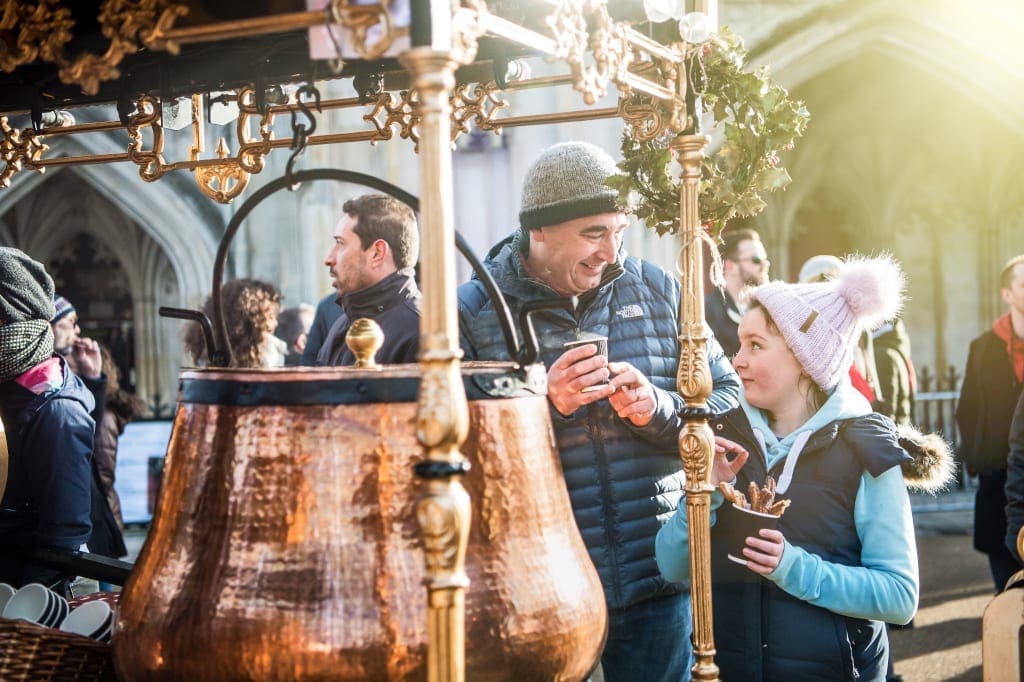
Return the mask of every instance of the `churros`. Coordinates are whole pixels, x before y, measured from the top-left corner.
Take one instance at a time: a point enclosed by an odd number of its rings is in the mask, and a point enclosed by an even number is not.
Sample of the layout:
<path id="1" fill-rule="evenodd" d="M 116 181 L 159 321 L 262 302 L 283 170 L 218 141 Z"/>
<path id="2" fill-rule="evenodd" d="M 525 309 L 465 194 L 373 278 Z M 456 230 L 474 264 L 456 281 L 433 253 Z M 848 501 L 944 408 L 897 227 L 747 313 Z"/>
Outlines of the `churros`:
<path id="1" fill-rule="evenodd" d="M 755 482 L 750 482 L 746 495 L 727 482 L 720 483 L 719 487 L 726 499 L 741 508 L 748 509 L 752 511 L 779 516 L 790 506 L 790 499 L 776 499 L 776 481 L 770 474 L 766 479 L 764 486 L 759 487 Z"/>

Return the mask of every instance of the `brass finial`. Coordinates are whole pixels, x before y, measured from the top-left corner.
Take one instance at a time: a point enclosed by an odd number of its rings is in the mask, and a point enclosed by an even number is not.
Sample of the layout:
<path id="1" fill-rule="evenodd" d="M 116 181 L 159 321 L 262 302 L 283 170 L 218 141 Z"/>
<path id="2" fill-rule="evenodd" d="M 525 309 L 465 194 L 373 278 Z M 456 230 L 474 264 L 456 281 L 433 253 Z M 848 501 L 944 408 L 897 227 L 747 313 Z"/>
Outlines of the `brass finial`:
<path id="1" fill-rule="evenodd" d="M 357 368 L 379 368 L 374 358 L 383 343 L 384 335 L 379 325 L 373 320 L 369 318 L 359 318 L 353 322 L 346 336 L 346 344 L 355 355 L 357 359 L 353 366 Z"/>

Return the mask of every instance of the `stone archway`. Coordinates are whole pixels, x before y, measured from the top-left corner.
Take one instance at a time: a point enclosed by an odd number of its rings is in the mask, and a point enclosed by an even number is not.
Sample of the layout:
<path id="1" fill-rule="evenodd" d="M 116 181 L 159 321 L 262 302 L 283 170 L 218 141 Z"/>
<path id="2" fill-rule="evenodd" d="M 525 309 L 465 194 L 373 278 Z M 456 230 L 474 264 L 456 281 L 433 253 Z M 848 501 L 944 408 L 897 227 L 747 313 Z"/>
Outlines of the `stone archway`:
<path id="1" fill-rule="evenodd" d="M 773 253 L 773 274 L 794 276 L 799 263 L 782 263 L 787 254 L 795 261 L 811 248 L 893 253 L 903 261 L 912 282 L 906 319 L 920 365 L 962 366 L 968 341 L 990 323 L 998 302 L 979 282 L 991 282 L 1003 259 L 1024 248 L 1017 207 L 1024 206 L 1024 194 L 1010 178 L 1024 152 L 1024 124 L 1018 114 L 1024 104 L 1024 75 L 1007 68 L 1003 40 L 1008 16 L 980 16 L 995 10 L 989 5 L 953 7 L 913 0 L 904 3 L 842 2 L 811 10 L 772 32 L 749 52 L 755 63 L 769 64 L 774 78 L 806 103 L 813 116 L 805 136 L 785 161 L 795 182 L 784 193 L 772 197 L 766 211 L 752 225 L 782 241 Z M 842 232 L 829 242 L 829 232 Z M 808 235 L 823 239 L 814 245 Z M 991 40 L 979 39 L 982 30 Z"/>
<path id="2" fill-rule="evenodd" d="M 88 234 L 117 257 L 130 283 L 135 337 L 135 381 L 139 395 L 149 404 L 173 404 L 181 358 L 180 321 L 161 319 L 156 312 L 160 306 L 197 307 L 208 290 L 217 240 L 225 222 L 223 210 L 201 195 L 189 176 L 165 178 L 149 185 L 140 179 L 136 166 L 128 163 L 51 168 L 45 174 L 23 173 L 15 177 L 11 187 L 0 192 L 0 238 L 46 263 L 61 243 L 79 232 Z M 124 150 L 112 134 L 89 134 L 70 139 L 59 137 L 48 157 L 117 153 Z"/>

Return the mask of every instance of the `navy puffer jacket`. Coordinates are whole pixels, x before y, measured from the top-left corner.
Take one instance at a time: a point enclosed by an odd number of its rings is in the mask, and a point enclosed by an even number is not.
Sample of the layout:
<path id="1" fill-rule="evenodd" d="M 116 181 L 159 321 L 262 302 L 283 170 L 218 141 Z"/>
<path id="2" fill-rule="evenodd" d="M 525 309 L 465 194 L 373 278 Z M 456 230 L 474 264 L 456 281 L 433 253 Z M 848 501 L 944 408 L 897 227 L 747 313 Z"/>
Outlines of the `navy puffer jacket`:
<path id="1" fill-rule="evenodd" d="M 0 508 L 0 580 L 19 586 L 29 582 L 52 584 L 62 577 L 59 572 L 22 561 L 18 555 L 20 547 L 29 546 L 76 550 L 89 539 L 92 528 L 90 517 L 92 489 L 91 461 L 94 436 L 94 422 L 88 413 L 95 407 L 93 398 L 80 379 L 69 370 L 62 359 L 63 384 L 36 396 L 13 381 L 0 383 L 0 414 L 6 427 L 10 454 L 8 483 Z"/>
<path id="2" fill-rule="evenodd" d="M 675 390 L 679 351 L 678 335 L 679 283 L 662 268 L 621 253 L 617 262 L 607 267 L 601 285 L 581 297 L 575 316 L 567 310 L 545 310 L 533 315 L 540 348 L 540 360 L 550 366 L 564 351 L 563 345 L 581 331 L 608 336 L 609 360 L 629 362 L 647 377 L 657 392 L 657 412 L 647 427 L 639 428 L 618 417 L 606 399 L 586 406 L 566 417 L 550 409 L 561 460 L 576 522 L 603 584 L 609 608 L 623 608 L 652 597 L 683 591 L 687 586 L 665 582 L 654 560 L 654 539 L 660 527 L 676 509 L 683 494 L 684 482 L 677 440 L 682 423 L 677 411 L 685 404 Z M 461 343 L 467 359 L 510 360 L 496 312 L 480 280 L 474 279 L 459 288 Z M 523 269 L 517 238 L 509 238 L 495 248 L 486 264 L 515 316 L 527 302 L 561 298 L 550 287 L 528 276 Z M 716 413 L 736 407 L 739 382 L 716 340 L 710 337 L 707 349 L 715 388 L 709 404 Z"/>

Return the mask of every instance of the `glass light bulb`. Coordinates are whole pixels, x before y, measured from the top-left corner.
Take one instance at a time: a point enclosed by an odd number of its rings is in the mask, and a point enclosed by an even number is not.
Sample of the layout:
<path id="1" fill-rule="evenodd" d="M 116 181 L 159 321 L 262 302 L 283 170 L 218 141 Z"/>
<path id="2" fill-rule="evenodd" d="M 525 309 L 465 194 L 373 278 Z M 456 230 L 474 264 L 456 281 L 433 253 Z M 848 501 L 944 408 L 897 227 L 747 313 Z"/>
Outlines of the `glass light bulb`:
<path id="1" fill-rule="evenodd" d="M 702 12 L 690 12 L 683 17 L 679 23 L 679 28 L 681 36 L 685 42 L 692 44 L 700 44 L 706 42 L 710 37 L 711 30 L 709 17 Z"/>

